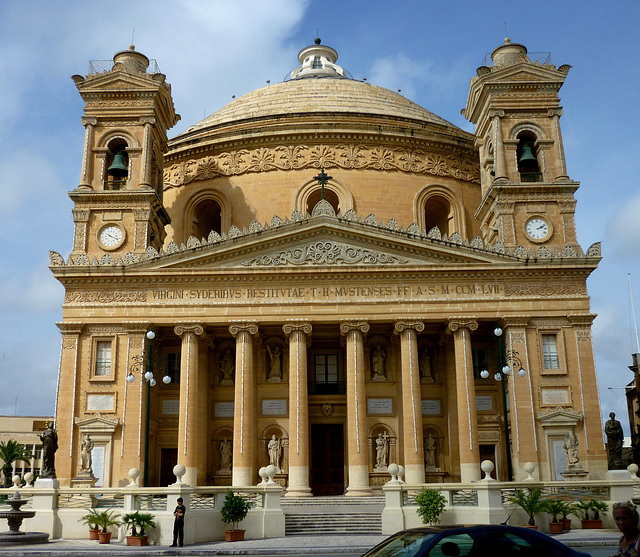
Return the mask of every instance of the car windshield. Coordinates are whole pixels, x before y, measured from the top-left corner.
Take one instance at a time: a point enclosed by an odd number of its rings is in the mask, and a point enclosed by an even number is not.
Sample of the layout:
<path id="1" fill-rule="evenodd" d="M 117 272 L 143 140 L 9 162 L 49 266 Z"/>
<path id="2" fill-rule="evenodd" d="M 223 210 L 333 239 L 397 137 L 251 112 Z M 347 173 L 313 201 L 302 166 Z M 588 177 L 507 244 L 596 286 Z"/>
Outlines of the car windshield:
<path id="1" fill-rule="evenodd" d="M 433 534 L 418 532 L 404 532 L 386 541 L 385 545 L 378 546 L 362 557 L 413 557 L 418 554 L 423 544 L 435 536 Z"/>

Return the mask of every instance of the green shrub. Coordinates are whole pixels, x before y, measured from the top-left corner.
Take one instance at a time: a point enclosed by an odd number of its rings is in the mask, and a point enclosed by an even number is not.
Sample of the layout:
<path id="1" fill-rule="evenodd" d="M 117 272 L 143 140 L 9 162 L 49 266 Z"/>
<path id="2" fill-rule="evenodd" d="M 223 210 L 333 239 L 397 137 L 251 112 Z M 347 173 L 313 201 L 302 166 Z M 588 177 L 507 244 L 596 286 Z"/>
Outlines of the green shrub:
<path id="1" fill-rule="evenodd" d="M 441 494 L 439 490 L 425 488 L 416 498 L 415 500 L 418 507 L 417 514 L 421 517 L 424 524 L 436 524 L 440 522 L 440 516 L 445 509 L 446 501 L 445 497 Z"/>
<path id="2" fill-rule="evenodd" d="M 238 529 L 238 523 L 244 519 L 253 505 L 254 504 L 240 495 L 235 494 L 231 491 L 228 491 L 220 511 L 222 522 L 227 524 L 232 523 L 234 531 Z"/>

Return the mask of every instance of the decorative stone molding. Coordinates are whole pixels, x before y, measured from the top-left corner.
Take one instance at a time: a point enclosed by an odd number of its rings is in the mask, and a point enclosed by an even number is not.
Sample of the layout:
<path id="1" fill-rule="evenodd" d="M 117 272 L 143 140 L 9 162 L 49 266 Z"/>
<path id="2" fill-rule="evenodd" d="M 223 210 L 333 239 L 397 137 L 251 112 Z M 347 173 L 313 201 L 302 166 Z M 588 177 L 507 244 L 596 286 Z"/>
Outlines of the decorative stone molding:
<path id="1" fill-rule="evenodd" d="M 291 250 L 286 250 L 270 255 L 265 255 L 240 262 L 243 266 L 254 267 L 266 266 L 299 265 L 350 265 L 359 264 L 370 265 L 393 264 L 408 264 L 409 259 L 390 255 L 382 252 L 359 248 L 338 242 L 328 241 L 320 241 L 297 247 Z"/>
<path id="2" fill-rule="evenodd" d="M 400 334 L 406 330 L 414 330 L 418 333 L 423 331 L 425 327 L 424 322 L 420 320 L 403 319 L 394 321 L 394 334 Z"/>
<path id="3" fill-rule="evenodd" d="M 229 326 L 229 331 L 231 335 L 236 336 L 242 332 L 247 332 L 251 335 L 255 335 L 258 334 L 258 325 L 254 322 L 249 322 L 245 321 L 243 322 L 235 323 Z"/>
<path id="4" fill-rule="evenodd" d="M 478 329 L 478 324 L 477 320 L 473 317 L 464 317 L 460 316 L 462 317 L 453 318 L 449 320 L 447 327 L 447 331 L 452 333 L 460 329 L 469 329 L 470 331 L 474 331 Z"/>
<path id="5" fill-rule="evenodd" d="M 198 323 L 181 323 L 174 326 L 174 331 L 177 336 L 181 336 L 186 333 L 193 333 L 199 336 L 203 334 L 204 328 L 202 324 Z"/>
<path id="6" fill-rule="evenodd" d="M 575 327 L 590 327 L 598 314 L 586 313 L 584 314 L 568 314 L 567 318 L 571 324 Z"/>
<path id="7" fill-rule="evenodd" d="M 224 152 L 197 160 L 190 160 L 170 166 L 164 170 L 164 188 L 167 189 L 188 184 L 195 181 L 207 180 L 221 176 L 229 176 L 277 170 L 316 168 L 373 169 L 378 170 L 397 171 L 450 177 L 464 181 L 480 183 L 478 167 L 470 160 L 462 160 L 456 156 L 425 152 L 417 149 L 387 148 L 365 144 L 341 144 L 337 145 L 283 145 L 273 148 L 242 149 L 237 151 Z"/>
<path id="8" fill-rule="evenodd" d="M 301 332 L 306 335 L 310 335 L 312 331 L 312 326 L 309 322 L 303 321 L 286 321 L 282 327 L 284 334 L 288 336 L 294 332 Z"/>
<path id="9" fill-rule="evenodd" d="M 536 296 L 540 297 L 559 296 L 587 296 L 587 290 L 586 285 L 582 284 L 560 284 L 546 284 L 542 285 L 528 284 L 505 284 L 504 291 L 505 296 Z"/>
<path id="10" fill-rule="evenodd" d="M 62 335 L 79 335 L 81 334 L 85 324 L 82 322 L 73 322 L 70 321 L 66 322 L 57 322 L 56 325 L 59 329 Z"/>
<path id="11" fill-rule="evenodd" d="M 555 409 L 550 409 L 545 412 L 538 412 L 537 417 L 538 420 L 545 429 L 552 428 L 572 428 L 582 421 L 583 417 L 583 413 L 581 411 L 575 412 L 571 409 L 565 409 L 558 405 Z"/>
<path id="12" fill-rule="evenodd" d="M 65 304 L 117 304 L 139 302 L 147 302 L 147 295 L 146 291 L 123 291 L 117 292 L 95 291 L 81 291 L 77 292 L 65 292 Z"/>
<path id="13" fill-rule="evenodd" d="M 349 333 L 354 331 L 359 332 L 365 334 L 369 331 L 370 327 L 369 323 L 365 320 L 355 319 L 350 319 L 348 320 L 342 320 L 340 324 L 340 330 L 341 334 L 346 336 Z"/>

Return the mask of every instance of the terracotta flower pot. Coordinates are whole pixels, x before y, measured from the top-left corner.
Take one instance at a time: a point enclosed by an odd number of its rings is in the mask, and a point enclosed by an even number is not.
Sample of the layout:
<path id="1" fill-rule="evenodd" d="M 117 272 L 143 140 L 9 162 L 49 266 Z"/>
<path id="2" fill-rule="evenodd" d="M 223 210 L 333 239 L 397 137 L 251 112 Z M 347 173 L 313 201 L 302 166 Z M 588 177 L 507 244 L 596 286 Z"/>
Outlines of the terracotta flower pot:
<path id="1" fill-rule="evenodd" d="M 98 529 L 90 529 L 89 532 L 89 539 L 92 540 L 98 540 L 99 538 L 99 534 L 100 530 Z"/>
<path id="2" fill-rule="evenodd" d="M 553 534 L 561 534 L 563 529 L 563 525 L 561 521 L 557 521 L 559 522 L 551 522 L 549 523 L 550 533 Z"/>
<path id="3" fill-rule="evenodd" d="M 562 530 L 565 531 L 570 531 L 571 529 L 571 519 L 567 518 L 566 519 L 562 519 L 560 520 L 562 524 Z"/>
<path id="4" fill-rule="evenodd" d="M 524 524 L 526 525 L 522 525 L 522 527 L 526 528 L 535 529 L 533 530 L 538 530 L 538 525 L 534 525 Z"/>
<path id="5" fill-rule="evenodd" d="M 591 519 L 587 520 L 583 520 L 581 521 L 581 525 L 583 529 L 602 529 L 602 520 L 600 519 L 597 520 Z"/>
<path id="6" fill-rule="evenodd" d="M 138 537 L 140 536 L 127 536 L 126 541 L 127 539 L 127 546 L 148 546 L 148 536 Z"/>
<path id="7" fill-rule="evenodd" d="M 99 532 L 99 543 L 102 544 L 109 544 L 110 542 L 111 537 L 112 533 L 109 531 L 105 532 Z"/>
<path id="8" fill-rule="evenodd" d="M 225 541 L 229 542 L 238 541 L 243 541 L 244 539 L 245 530 L 225 530 Z"/>

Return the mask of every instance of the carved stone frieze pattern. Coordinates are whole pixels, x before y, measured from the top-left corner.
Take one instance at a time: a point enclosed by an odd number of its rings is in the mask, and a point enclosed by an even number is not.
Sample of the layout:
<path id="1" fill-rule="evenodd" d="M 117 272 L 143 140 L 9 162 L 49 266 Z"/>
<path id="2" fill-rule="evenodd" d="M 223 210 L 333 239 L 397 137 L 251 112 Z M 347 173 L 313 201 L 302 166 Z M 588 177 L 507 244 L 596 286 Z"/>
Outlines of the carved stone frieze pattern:
<path id="1" fill-rule="evenodd" d="M 449 177 L 466 181 L 480 183 L 479 171 L 471 161 L 452 156 L 415 150 L 383 148 L 370 145 L 341 144 L 336 146 L 324 145 L 301 145 L 279 146 L 274 149 L 264 148 L 224 152 L 195 161 L 191 160 L 168 167 L 164 172 L 164 184 L 166 189 L 217 177 L 267 171 L 312 168 L 372 169 L 379 170 L 398 171 Z"/>
<path id="2" fill-rule="evenodd" d="M 242 261 L 242 265 L 255 267 L 264 266 L 303 265 L 344 265 L 363 264 L 368 265 L 391 264 L 405 264 L 410 261 L 405 258 L 393 256 L 384 253 L 356 247 L 330 241 L 322 241 L 273 254 Z"/>
<path id="3" fill-rule="evenodd" d="M 525 340 L 525 333 L 523 332 L 511 332 L 510 334 L 510 338 L 513 343 L 523 343 Z"/>
<path id="4" fill-rule="evenodd" d="M 87 224 L 86 222 L 76 222 L 74 229 L 74 250 L 79 251 L 83 250 L 86 236 Z"/>
<path id="5" fill-rule="evenodd" d="M 56 324 L 60 331 L 64 335 L 79 335 L 82 331 L 84 324 L 83 322 L 78 322 L 69 321 L 65 322 L 57 322 Z"/>
<path id="6" fill-rule="evenodd" d="M 147 295 L 146 291 L 83 291 L 79 292 L 65 292 L 65 304 L 89 304 L 93 303 L 106 304 L 115 304 L 126 303 L 147 302 Z"/>
<path id="7" fill-rule="evenodd" d="M 68 350 L 75 349 L 77 345 L 77 339 L 67 338 L 63 340 L 62 345 L 62 349 L 64 350 Z"/>
<path id="8" fill-rule="evenodd" d="M 576 337 L 579 342 L 586 342 L 590 341 L 591 337 L 590 332 L 586 330 L 576 330 Z"/>
<path id="9" fill-rule="evenodd" d="M 586 296 L 587 292 L 586 285 L 582 284 L 571 284 L 567 285 L 561 284 L 546 284 L 542 285 L 530 284 L 505 284 L 504 291 L 506 296 L 538 296 L 542 297 L 557 296 Z"/>
<path id="10" fill-rule="evenodd" d="M 554 319 L 550 318 L 548 319 L 532 319 L 531 322 L 532 327 L 540 329 L 547 328 L 559 328 L 567 325 L 568 320 L 563 318 L 558 318 Z"/>
<path id="11" fill-rule="evenodd" d="M 61 255 L 54 251 L 50 251 L 49 253 L 50 259 L 50 266 L 64 266 L 64 260 Z"/>
<path id="12" fill-rule="evenodd" d="M 109 324 L 101 325 L 95 324 L 97 325 L 89 325 L 85 328 L 84 332 L 90 335 L 104 335 L 121 334 L 127 331 L 125 328 L 119 325 L 113 324 Z"/>
<path id="13" fill-rule="evenodd" d="M 570 314 L 567 316 L 570 323 L 572 323 L 576 327 L 590 327 L 598 314 L 588 313 L 582 314 Z"/>

